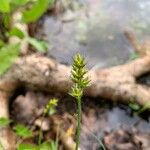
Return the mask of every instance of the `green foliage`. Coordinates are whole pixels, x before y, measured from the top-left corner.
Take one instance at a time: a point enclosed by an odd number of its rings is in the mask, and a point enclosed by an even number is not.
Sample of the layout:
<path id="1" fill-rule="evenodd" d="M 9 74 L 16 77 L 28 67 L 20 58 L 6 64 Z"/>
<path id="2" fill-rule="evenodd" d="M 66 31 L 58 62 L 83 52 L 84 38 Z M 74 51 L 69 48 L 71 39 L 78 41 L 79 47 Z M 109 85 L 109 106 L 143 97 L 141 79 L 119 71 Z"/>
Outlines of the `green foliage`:
<path id="1" fill-rule="evenodd" d="M 58 143 L 54 141 L 49 141 L 51 142 L 46 142 L 42 143 L 39 147 L 39 150 L 57 150 L 58 148 Z"/>
<path id="2" fill-rule="evenodd" d="M 0 42 L 0 47 L 1 49 L 4 45 L 5 47 L 5 44 L 1 39 Z"/>
<path id="3" fill-rule="evenodd" d="M 51 141 L 49 142 L 45 142 L 40 145 L 35 145 L 26 143 L 22 143 L 18 146 L 17 150 L 58 150 L 57 146 L 58 148 L 58 146 L 56 142 L 55 141 Z"/>
<path id="4" fill-rule="evenodd" d="M 55 113 L 56 111 L 56 107 L 58 103 L 58 99 L 54 98 L 52 99 L 50 99 L 48 103 L 45 107 L 44 112 L 44 116 L 49 115 L 51 115 Z"/>
<path id="5" fill-rule="evenodd" d="M 37 0 L 35 4 L 34 4 L 30 10 L 27 10 L 23 12 L 23 21 L 27 23 L 30 23 L 35 21 L 41 17 L 42 15 L 47 9 L 51 1 L 52 4 L 52 0 Z"/>
<path id="6" fill-rule="evenodd" d="M 21 143 L 21 145 L 20 143 L 17 149 L 18 150 L 39 150 L 38 146 L 30 144 L 25 143 Z M 45 148 L 45 150 L 46 150 L 46 149 Z"/>
<path id="7" fill-rule="evenodd" d="M 0 12 L 5 13 L 9 13 L 10 11 L 10 0 L 1 0 L 0 3 Z"/>
<path id="8" fill-rule="evenodd" d="M 54 3 L 54 0 L 1 0 L 0 5 L 0 11 L 2 18 L 2 22 L 1 22 L 5 27 L 4 36 L 8 38 L 11 36 L 15 36 L 21 39 L 26 41 L 34 47 L 37 51 L 42 52 L 46 52 L 48 45 L 45 41 L 39 40 L 29 37 L 27 33 L 23 33 L 19 28 L 15 27 L 11 28 L 12 15 L 17 11 L 20 11 L 21 16 L 22 14 L 22 18 L 21 20 L 17 20 L 21 22 L 22 20 L 28 23 L 36 21 L 47 9 L 48 7 Z M 20 46 L 19 43 L 15 43 L 10 45 L 6 42 L 3 41 L 3 39 L 0 39 L 0 62 L 1 60 L 0 67 L 0 75 L 1 75 L 10 67 L 13 62 L 17 57 L 19 53 Z M 28 6 L 27 8 L 28 4 L 30 4 L 30 7 L 32 9 L 28 10 L 27 11 Z"/>
<path id="9" fill-rule="evenodd" d="M 136 52 L 132 52 L 129 56 L 129 60 L 134 60 L 138 58 L 139 58 L 139 56 Z"/>
<path id="10" fill-rule="evenodd" d="M 0 127 L 5 127 L 9 125 L 12 121 L 10 119 L 1 117 L 0 120 Z"/>
<path id="11" fill-rule="evenodd" d="M 143 107 L 140 108 L 142 109 L 138 109 L 140 110 L 136 113 L 140 114 L 147 110 L 150 110 L 150 102 L 146 103 Z"/>
<path id="12" fill-rule="evenodd" d="M 8 30 L 10 28 L 11 22 L 11 15 L 8 14 L 10 13 L 7 13 L 3 14 L 3 21 L 2 19 L 3 22 L 2 23 L 6 30 L 7 29 Z M 5 32 L 5 36 L 7 36 L 8 31 L 6 31 Z"/>
<path id="13" fill-rule="evenodd" d="M 35 0 L 11 0 L 11 3 L 17 6 L 21 6 L 25 5 L 29 2 L 33 2 Z"/>
<path id="14" fill-rule="evenodd" d="M 78 107 L 77 112 L 78 116 L 77 121 L 78 122 L 77 129 L 76 147 L 76 150 L 78 150 L 79 145 L 80 141 L 80 137 L 81 115 L 81 110 L 82 112 L 81 105 L 81 99 L 83 95 L 83 90 L 87 87 L 89 86 L 90 81 L 86 75 L 87 71 L 86 67 L 86 63 L 84 57 L 83 57 L 78 53 L 74 56 L 73 63 L 71 73 L 71 78 L 74 83 L 74 84 L 71 90 L 70 95 L 72 95 L 77 101 Z"/>
<path id="15" fill-rule="evenodd" d="M 19 124 L 15 126 L 14 129 L 15 133 L 19 136 L 23 138 L 27 138 L 32 137 L 32 132 L 25 126 L 21 124 Z"/>
<path id="16" fill-rule="evenodd" d="M 48 50 L 48 46 L 47 42 L 40 40 L 34 39 L 36 38 L 27 37 L 26 39 L 28 42 L 30 44 L 37 50 L 40 52 L 46 52 L 47 48 Z"/>
<path id="17" fill-rule="evenodd" d="M 15 27 L 14 28 L 13 27 L 9 33 L 10 36 L 15 36 L 21 39 L 22 39 L 26 36 L 24 34 L 19 28 Z"/>
<path id="18" fill-rule="evenodd" d="M 52 99 L 50 99 L 48 103 L 45 107 L 43 113 L 43 117 L 45 117 L 46 115 L 50 116 L 48 115 L 53 115 L 56 111 L 56 107 L 58 103 L 58 99 L 54 98 Z M 39 133 L 39 137 L 38 141 L 39 145 L 41 145 L 41 141 L 43 137 L 43 135 L 42 128 L 40 128 Z M 43 119 L 42 121 L 41 123 L 41 127 L 42 127 Z"/>
<path id="19" fill-rule="evenodd" d="M 134 102 L 130 102 L 129 105 L 130 108 L 134 111 L 139 111 L 141 108 L 142 107 L 138 104 Z"/>
<path id="20" fill-rule="evenodd" d="M 133 101 L 132 100 L 129 104 L 129 107 L 138 114 L 140 114 L 147 110 L 150 110 L 150 102 L 147 103 L 143 106 L 140 105 Z"/>
<path id="21" fill-rule="evenodd" d="M 10 36 L 15 36 L 21 39 L 26 41 L 30 44 L 38 51 L 43 53 L 44 51 L 45 53 L 48 48 L 48 45 L 46 41 L 40 40 L 38 40 L 34 38 L 29 37 L 29 36 L 24 33 L 19 28 L 15 27 L 14 28 L 13 27 L 9 33 Z"/>
<path id="22" fill-rule="evenodd" d="M 5 46 L 0 49 L 0 63 L 1 61 L 0 66 L 0 75 L 1 75 L 10 67 L 13 62 L 17 57 L 19 54 L 19 46 L 21 45 L 17 44 L 13 44 Z"/>

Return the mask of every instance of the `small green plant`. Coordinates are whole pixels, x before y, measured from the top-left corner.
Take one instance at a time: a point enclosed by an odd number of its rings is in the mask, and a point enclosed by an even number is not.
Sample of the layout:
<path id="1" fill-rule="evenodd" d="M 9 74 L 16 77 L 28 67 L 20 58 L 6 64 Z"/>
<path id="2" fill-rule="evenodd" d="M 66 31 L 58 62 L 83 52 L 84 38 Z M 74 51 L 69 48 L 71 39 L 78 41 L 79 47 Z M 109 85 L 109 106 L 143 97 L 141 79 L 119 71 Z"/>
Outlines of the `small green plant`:
<path id="1" fill-rule="evenodd" d="M 58 99 L 54 98 L 52 99 L 50 99 L 48 103 L 45 107 L 43 113 L 43 117 L 42 118 L 46 117 L 44 116 L 49 116 L 54 114 L 56 111 L 56 107 L 58 103 Z M 41 143 L 43 136 L 42 127 L 43 121 L 42 119 L 41 126 L 39 133 L 39 137 L 38 144 L 41 145 Z"/>
<path id="2" fill-rule="evenodd" d="M 0 26 L 2 26 L 2 32 L 0 32 L 0 58 L 1 62 L 0 67 L 0 75 L 2 75 L 8 69 L 19 54 L 20 52 L 20 43 L 16 43 L 9 45 L 8 41 L 10 37 L 14 36 L 20 39 L 22 40 L 20 41 L 25 41 L 31 45 L 38 51 L 43 53 L 47 51 L 48 46 L 47 42 L 30 37 L 27 33 L 23 33 L 21 29 L 16 26 L 12 25 L 13 20 L 13 16 L 16 12 L 20 14 L 21 18 L 16 21 L 21 23 L 28 24 L 37 21 L 46 11 L 50 6 L 53 6 L 55 0 L 1 0 L 0 5 Z"/>
<path id="3" fill-rule="evenodd" d="M 41 126 L 41 127 L 39 131 L 39 138 L 38 145 L 28 144 L 30 143 L 23 143 L 23 140 L 29 138 L 33 137 L 33 134 L 31 130 L 26 126 L 22 124 L 19 124 L 15 125 L 13 129 L 16 134 L 17 135 L 19 136 L 19 140 L 17 142 L 17 150 L 57 150 L 58 148 L 58 136 L 56 137 L 56 141 L 51 140 L 41 143 L 43 137 L 42 126 L 43 121 L 42 119 Z M 45 118 L 43 117 L 48 116 L 53 115 L 56 111 L 56 107 L 58 103 L 58 100 L 55 98 L 51 99 L 50 99 L 48 103 L 45 107 L 44 109 L 42 118 Z M 12 121 L 9 119 L 1 117 L 0 120 L 0 127 L 3 128 L 8 126 Z M 5 149 L 1 143 L 1 140 L 0 143 L 0 150 L 2 149 L 3 150 Z"/>
<path id="4" fill-rule="evenodd" d="M 32 137 L 32 131 L 28 130 L 30 129 L 25 126 L 26 125 L 21 124 L 17 124 L 14 128 L 15 133 L 19 136 L 23 138 L 27 138 Z"/>
<path id="5" fill-rule="evenodd" d="M 86 75 L 87 71 L 86 67 L 86 63 L 84 57 L 82 57 L 78 52 L 74 57 L 72 67 L 71 74 L 71 78 L 74 83 L 74 84 L 71 90 L 70 95 L 74 97 L 77 101 L 78 108 L 77 111 L 77 116 L 78 114 L 77 120 L 78 123 L 77 126 L 76 145 L 76 150 L 78 150 L 78 149 L 80 142 L 80 136 L 81 120 L 81 110 L 82 112 L 81 103 L 81 99 L 83 95 L 83 90 L 87 87 L 89 86 L 90 81 L 88 77 Z"/>
<path id="6" fill-rule="evenodd" d="M 6 127 L 12 122 L 11 120 L 7 118 L 1 117 L 0 120 L 0 126 L 1 128 Z"/>
<path id="7" fill-rule="evenodd" d="M 52 100 L 51 98 L 46 106 L 45 106 L 44 110 L 43 114 L 44 112 L 44 116 L 49 115 L 53 115 L 56 111 L 56 107 L 58 104 L 58 99 L 54 98 Z"/>
<path id="8" fill-rule="evenodd" d="M 58 150 L 57 146 L 59 145 L 54 141 L 52 139 L 51 141 L 42 143 L 41 145 L 35 145 L 27 143 L 22 143 L 18 146 L 17 150 Z"/>
<path id="9" fill-rule="evenodd" d="M 32 137 L 32 132 L 25 126 L 21 124 L 17 124 L 13 129 L 14 129 L 14 131 L 16 134 L 17 135 L 22 139 L 26 139 L 27 138 Z M 7 118 L 1 117 L 0 120 L 0 127 L 3 128 L 8 127 L 6 126 L 11 125 L 9 124 L 13 121 Z M 0 147 L 1 149 L 5 149 L 2 144 L 0 140 Z M 17 144 L 19 145 L 20 143 L 18 140 Z M 20 141 L 22 141 L 21 139 Z"/>
<path id="10" fill-rule="evenodd" d="M 138 112 L 141 108 L 141 106 L 133 101 L 131 101 L 128 105 L 133 111 Z"/>

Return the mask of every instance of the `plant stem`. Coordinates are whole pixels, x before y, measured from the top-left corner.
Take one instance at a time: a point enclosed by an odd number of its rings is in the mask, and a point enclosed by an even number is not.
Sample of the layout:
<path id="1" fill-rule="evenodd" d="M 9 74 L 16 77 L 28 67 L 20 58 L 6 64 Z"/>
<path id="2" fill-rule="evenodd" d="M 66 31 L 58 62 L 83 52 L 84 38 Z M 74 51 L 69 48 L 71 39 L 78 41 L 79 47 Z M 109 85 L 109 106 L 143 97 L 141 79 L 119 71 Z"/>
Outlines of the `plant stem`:
<path id="1" fill-rule="evenodd" d="M 77 100 L 78 109 L 77 110 L 77 122 L 78 122 L 77 126 L 77 130 L 76 143 L 76 150 L 78 150 L 80 143 L 80 137 L 81 123 L 81 110 L 82 112 L 81 107 L 81 98 L 80 96 Z"/>

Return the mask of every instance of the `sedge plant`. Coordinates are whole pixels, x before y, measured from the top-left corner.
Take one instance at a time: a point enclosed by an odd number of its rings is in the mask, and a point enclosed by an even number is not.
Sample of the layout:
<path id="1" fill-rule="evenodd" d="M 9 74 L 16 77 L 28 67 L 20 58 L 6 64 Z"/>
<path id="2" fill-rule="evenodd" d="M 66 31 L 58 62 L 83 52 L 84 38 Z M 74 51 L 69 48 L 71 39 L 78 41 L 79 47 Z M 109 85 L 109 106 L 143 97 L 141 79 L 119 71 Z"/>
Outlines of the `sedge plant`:
<path id="1" fill-rule="evenodd" d="M 56 111 L 56 107 L 58 103 L 58 99 L 54 98 L 52 98 L 52 100 L 51 98 L 47 104 L 44 109 L 42 118 L 46 117 L 47 116 L 53 115 Z M 41 145 L 41 143 L 43 136 L 42 128 L 43 122 L 43 118 L 42 120 L 40 129 L 39 134 L 38 144 Z"/>
<path id="2" fill-rule="evenodd" d="M 42 119 L 39 132 L 38 145 L 28 144 L 30 143 L 24 143 L 23 141 L 26 139 L 33 137 L 33 134 L 31 130 L 26 126 L 22 124 L 18 124 L 13 127 L 13 129 L 15 133 L 18 137 L 18 139 L 16 144 L 17 146 L 17 150 L 49 150 L 58 150 L 58 135 L 57 133 L 56 140 L 56 141 L 51 140 L 42 142 L 43 137 L 43 133 L 42 128 L 43 121 Z M 47 117 L 45 116 L 53 115 L 56 111 L 56 107 L 58 103 L 58 99 L 54 98 L 51 98 L 48 103 L 45 107 L 43 111 L 43 115 L 42 118 Z M 7 118 L 0 117 L 0 128 L 4 128 L 10 125 L 13 121 Z M 0 141 L 0 150 L 5 150 L 5 146 L 4 148 L 2 141 Z"/>
<path id="3" fill-rule="evenodd" d="M 76 143 L 76 150 L 78 150 L 80 142 L 80 138 L 81 122 L 81 114 L 82 110 L 81 105 L 81 101 L 83 94 L 84 89 L 89 86 L 90 81 L 86 74 L 87 74 L 86 63 L 85 58 L 83 57 L 78 53 L 74 56 L 73 61 L 71 73 L 71 78 L 74 84 L 72 87 L 70 94 L 72 96 L 76 99 L 78 107 L 77 110 L 77 126 Z"/>

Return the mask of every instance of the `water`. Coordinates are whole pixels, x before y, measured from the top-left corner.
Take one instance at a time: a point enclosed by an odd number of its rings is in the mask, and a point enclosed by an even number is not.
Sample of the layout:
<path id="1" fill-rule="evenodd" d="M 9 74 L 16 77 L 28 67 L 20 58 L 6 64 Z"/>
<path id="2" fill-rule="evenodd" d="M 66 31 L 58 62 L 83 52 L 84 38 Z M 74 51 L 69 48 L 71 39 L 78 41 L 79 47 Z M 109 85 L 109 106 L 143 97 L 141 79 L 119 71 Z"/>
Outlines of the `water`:
<path id="1" fill-rule="evenodd" d="M 62 63 L 71 64 L 73 55 L 78 51 L 83 54 L 86 58 L 88 62 L 89 68 L 104 68 L 106 67 L 124 63 L 128 60 L 133 50 L 130 44 L 126 38 L 123 34 L 123 30 L 127 27 L 132 28 L 139 38 L 141 40 L 147 38 L 150 34 L 148 27 L 150 26 L 150 1 L 148 0 L 86 0 L 82 0 L 82 2 L 85 5 L 79 9 L 75 10 L 68 9 L 64 14 L 58 17 L 54 17 L 46 16 L 43 26 L 43 31 L 45 35 L 45 39 L 48 41 L 50 46 L 48 54 L 49 56 L 53 55 L 52 56 Z"/>
<path id="2" fill-rule="evenodd" d="M 138 130 L 138 133 L 150 135 L 150 125 L 149 121 L 147 121 L 141 118 L 136 114 L 132 112 L 130 108 L 126 106 L 121 105 L 119 106 L 112 106 L 114 107 L 110 109 L 102 107 L 100 107 L 97 110 L 95 106 L 94 109 L 89 110 L 88 114 L 86 111 L 86 116 L 83 116 L 82 119 L 83 125 L 82 123 L 81 138 L 81 149 L 85 150 L 89 150 L 93 149 L 94 145 L 100 148 L 99 143 L 98 141 L 97 143 L 97 139 L 103 139 L 103 137 L 109 133 L 115 132 L 116 131 L 120 129 L 123 130 L 128 131 L 132 136 L 136 135 L 136 134 Z M 113 138 L 121 138 L 119 137 L 113 136 L 115 137 Z M 127 139 L 130 140 L 132 139 Z M 94 137 L 93 135 L 94 133 Z"/>

